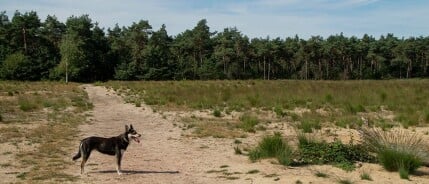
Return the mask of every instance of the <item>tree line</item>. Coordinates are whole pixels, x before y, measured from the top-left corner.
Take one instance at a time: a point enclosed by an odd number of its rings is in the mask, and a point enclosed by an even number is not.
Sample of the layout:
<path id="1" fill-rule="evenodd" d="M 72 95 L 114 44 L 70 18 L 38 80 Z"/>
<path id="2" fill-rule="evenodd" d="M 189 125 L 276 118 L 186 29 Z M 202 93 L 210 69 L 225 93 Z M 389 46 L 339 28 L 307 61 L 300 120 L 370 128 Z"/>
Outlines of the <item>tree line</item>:
<path id="1" fill-rule="evenodd" d="M 291 79 L 326 80 L 367 79 L 418 78 L 429 78 L 429 37 L 396 38 L 393 34 L 382 35 L 378 39 L 366 34 L 362 38 L 345 36 L 341 33 L 324 38 L 318 35 L 304 40 L 298 36 L 283 38 L 250 38 L 242 34 L 236 27 L 226 28 L 220 32 L 212 32 L 205 19 L 200 20 L 194 28 L 174 36 L 168 35 L 166 26 L 162 25 L 158 30 L 154 30 L 147 20 L 140 20 L 127 27 L 116 26 L 105 30 L 91 20 L 88 15 L 71 16 L 63 24 L 54 16 L 49 16 L 42 22 L 35 11 L 21 13 L 16 10 L 11 21 L 4 10 L 0 15 L 0 79 L 7 80 L 65 80 L 66 73 L 69 81 L 86 82 L 112 80 L 200 80 L 223 79 Z"/>

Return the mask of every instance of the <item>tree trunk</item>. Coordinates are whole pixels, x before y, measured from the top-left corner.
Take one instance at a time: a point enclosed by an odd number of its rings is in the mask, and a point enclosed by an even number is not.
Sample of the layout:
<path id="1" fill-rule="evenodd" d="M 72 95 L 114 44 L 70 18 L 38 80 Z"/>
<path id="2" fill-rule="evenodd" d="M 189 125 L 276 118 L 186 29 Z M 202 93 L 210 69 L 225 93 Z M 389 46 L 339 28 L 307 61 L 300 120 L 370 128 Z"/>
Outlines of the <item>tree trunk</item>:
<path id="1" fill-rule="evenodd" d="M 263 75 L 264 75 L 263 79 L 266 80 L 266 64 L 265 55 L 263 58 Z"/>
<path id="2" fill-rule="evenodd" d="M 27 45 L 26 34 L 26 30 L 24 27 L 22 28 L 23 34 L 24 48 L 25 53 L 27 53 Z"/>

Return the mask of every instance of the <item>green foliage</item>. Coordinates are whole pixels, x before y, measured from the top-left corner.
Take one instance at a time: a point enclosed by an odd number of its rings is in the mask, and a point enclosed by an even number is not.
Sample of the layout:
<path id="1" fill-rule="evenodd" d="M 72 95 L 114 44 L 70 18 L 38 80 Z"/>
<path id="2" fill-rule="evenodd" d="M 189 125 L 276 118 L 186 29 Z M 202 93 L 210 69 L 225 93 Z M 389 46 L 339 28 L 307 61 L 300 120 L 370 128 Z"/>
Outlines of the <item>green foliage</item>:
<path id="1" fill-rule="evenodd" d="M 321 125 L 319 121 L 315 120 L 311 120 L 305 119 L 300 122 L 300 124 L 298 124 L 298 128 L 303 130 L 304 133 L 311 133 L 314 131 L 312 130 L 317 130 L 321 129 Z"/>
<path id="2" fill-rule="evenodd" d="M 363 172 L 363 174 L 362 172 L 360 176 L 361 180 L 364 180 L 373 181 L 373 180 L 369 173 L 365 172 Z"/>
<path id="3" fill-rule="evenodd" d="M 241 123 L 240 123 L 239 127 L 243 129 L 244 131 L 249 132 L 255 132 L 255 126 L 260 123 L 258 118 L 248 114 L 245 114 L 240 117 L 240 119 Z"/>
<path id="4" fill-rule="evenodd" d="M 398 171 L 401 179 L 404 179 L 409 180 L 409 173 L 410 173 L 409 169 L 403 166 L 401 166 Z"/>
<path id="5" fill-rule="evenodd" d="M 213 112 L 213 115 L 216 117 L 221 117 L 222 115 L 221 111 L 220 110 L 216 108 Z"/>
<path id="6" fill-rule="evenodd" d="M 423 158 L 420 158 L 412 153 L 407 153 L 409 152 L 395 149 L 384 149 L 379 152 L 378 151 L 377 156 L 379 161 L 387 171 L 398 171 L 401 169 L 405 170 L 410 173 L 412 173 L 423 164 L 422 163 Z"/>
<path id="7" fill-rule="evenodd" d="M 404 131 L 385 131 L 378 129 L 372 128 L 374 129 L 362 129 L 361 134 L 363 141 L 365 145 L 368 149 L 376 154 L 379 162 L 386 170 L 391 171 L 396 171 L 405 170 L 404 173 L 412 173 L 423 164 L 423 162 L 429 154 L 424 147 L 426 147 L 422 140 L 421 136 L 419 136 L 415 133 L 411 134 Z"/>
<path id="8" fill-rule="evenodd" d="M 292 149 L 282 137 L 280 133 L 276 133 L 273 135 L 264 137 L 261 142 L 259 142 L 258 146 L 252 150 L 249 151 L 249 156 L 250 160 L 254 161 L 265 158 L 277 158 L 280 164 L 284 165 L 288 165 L 292 163 Z"/>
<path id="9" fill-rule="evenodd" d="M 368 152 L 365 148 L 359 145 L 344 144 L 339 141 L 336 141 L 329 143 L 321 141 L 316 141 L 301 133 L 298 137 L 299 158 L 300 162 L 299 164 L 333 164 L 345 170 L 349 171 L 354 169 L 354 162 L 358 161 L 363 162 L 372 162 L 376 159 L 371 155 Z"/>
<path id="10" fill-rule="evenodd" d="M 0 69 L 0 78 L 11 80 L 23 80 L 30 79 L 32 74 L 31 63 L 30 59 L 22 53 L 18 52 L 7 56 L 4 62 L 0 64 L 2 64 Z"/>

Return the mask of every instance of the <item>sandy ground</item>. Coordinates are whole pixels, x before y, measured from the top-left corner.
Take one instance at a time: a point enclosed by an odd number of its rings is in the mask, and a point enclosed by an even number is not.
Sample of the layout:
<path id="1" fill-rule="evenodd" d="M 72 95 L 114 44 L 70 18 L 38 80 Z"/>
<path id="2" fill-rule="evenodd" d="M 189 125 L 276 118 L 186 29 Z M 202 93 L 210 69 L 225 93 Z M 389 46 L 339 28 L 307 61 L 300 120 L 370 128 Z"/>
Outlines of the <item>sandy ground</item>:
<path id="1" fill-rule="evenodd" d="M 70 153 L 70 158 L 75 154 L 80 139 L 89 136 L 102 136 L 107 137 L 119 135 L 124 131 L 125 124 L 132 124 L 137 131 L 142 134 L 141 144 L 132 143 L 125 153 L 122 165 L 125 174 L 118 176 L 115 169 L 115 158 L 94 151 L 86 165 L 86 174 L 80 176 L 80 159 L 66 171 L 79 177 L 78 183 L 166 183 L 187 183 L 207 184 L 214 183 L 294 183 L 329 183 L 336 183 L 340 180 L 348 180 L 355 183 L 429 183 L 429 169 L 425 167 L 421 168 L 418 176 L 411 176 L 411 180 L 401 180 L 397 172 L 386 172 L 381 166 L 374 164 L 366 164 L 352 172 L 346 172 L 342 170 L 328 165 L 299 167 L 286 167 L 270 163 L 269 159 L 254 163 L 251 163 L 246 156 L 234 154 L 234 139 L 214 138 L 195 138 L 187 136 L 182 136 L 184 130 L 173 124 L 180 124 L 180 117 L 174 114 L 164 115 L 153 111 L 150 107 L 143 104 L 140 108 L 124 102 L 121 97 L 103 87 L 88 85 L 83 85 L 94 105 L 90 123 L 80 127 L 81 135 L 76 138 L 76 150 Z M 361 180 L 359 175 L 364 172 L 369 173 L 374 181 Z M 261 136 L 255 135 L 255 137 L 250 136 L 242 142 L 255 142 Z M 315 177 L 316 172 L 326 173 L 329 177 L 325 178 Z M 254 174 L 247 173 L 252 170 L 260 171 Z"/>

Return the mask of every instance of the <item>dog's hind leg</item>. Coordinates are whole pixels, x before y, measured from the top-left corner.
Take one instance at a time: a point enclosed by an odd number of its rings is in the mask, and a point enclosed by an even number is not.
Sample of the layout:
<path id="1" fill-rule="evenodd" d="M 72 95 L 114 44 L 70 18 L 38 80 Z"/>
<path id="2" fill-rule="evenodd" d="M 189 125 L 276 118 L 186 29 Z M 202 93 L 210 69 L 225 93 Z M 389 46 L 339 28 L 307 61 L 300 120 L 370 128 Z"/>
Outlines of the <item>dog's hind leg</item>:
<path id="1" fill-rule="evenodd" d="M 84 174 L 84 168 L 85 164 L 87 161 L 91 153 L 91 150 L 86 149 L 86 146 L 82 145 L 84 146 L 82 146 L 80 151 L 82 156 L 81 169 L 81 174 Z"/>

